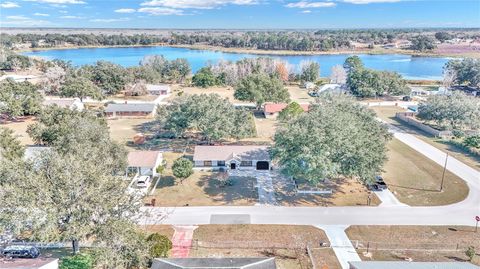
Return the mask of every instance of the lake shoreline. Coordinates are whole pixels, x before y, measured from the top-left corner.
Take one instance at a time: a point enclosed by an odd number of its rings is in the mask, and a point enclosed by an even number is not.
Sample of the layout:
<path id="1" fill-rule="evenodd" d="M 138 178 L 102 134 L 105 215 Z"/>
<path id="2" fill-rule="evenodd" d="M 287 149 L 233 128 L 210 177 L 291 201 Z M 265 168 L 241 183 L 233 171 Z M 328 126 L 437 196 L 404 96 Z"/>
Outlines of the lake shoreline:
<path id="1" fill-rule="evenodd" d="M 325 51 L 304 51 L 282 50 L 265 50 L 245 48 L 228 48 L 217 46 L 203 45 L 199 44 L 193 45 L 173 45 L 162 43 L 156 43 L 158 44 L 142 45 L 123 45 L 101 46 L 60 46 L 56 47 L 34 48 L 14 50 L 18 53 L 24 53 L 40 51 L 58 50 L 79 49 L 113 48 L 132 48 L 163 47 L 182 48 L 194 50 L 205 50 L 219 52 L 242 54 L 252 54 L 262 56 L 262 55 L 269 56 L 303 56 L 326 55 L 347 55 L 354 54 L 377 55 L 384 55 L 393 54 L 408 55 L 414 57 L 434 57 L 443 58 L 447 57 L 452 58 L 462 58 L 467 56 L 462 54 L 456 55 L 446 54 L 442 54 L 431 52 L 425 53 L 408 50 L 394 49 L 379 49 L 347 50 Z"/>

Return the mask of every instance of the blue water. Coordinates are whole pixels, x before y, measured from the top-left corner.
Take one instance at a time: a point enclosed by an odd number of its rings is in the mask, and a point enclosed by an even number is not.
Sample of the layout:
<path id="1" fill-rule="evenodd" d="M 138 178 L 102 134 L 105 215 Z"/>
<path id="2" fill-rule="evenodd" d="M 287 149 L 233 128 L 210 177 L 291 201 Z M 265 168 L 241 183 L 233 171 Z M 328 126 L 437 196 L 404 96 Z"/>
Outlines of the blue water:
<path id="1" fill-rule="evenodd" d="M 49 60 L 58 59 L 70 61 L 77 66 L 94 63 L 99 60 L 104 60 L 113 62 L 126 67 L 131 66 L 138 65 L 140 60 L 146 55 L 163 55 L 168 59 L 185 58 L 188 60 L 194 72 L 209 63 L 214 63 L 221 59 L 225 60 L 234 61 L 244 58 L 258 57 L 261 55 L 240 53 L 231 53 L 206 50 L 195 50 L 184 48 L 178 48 L 158 46 L 159 47 L 136 47 L 114 48 L 94 48 L 68 49 L 37 51 L 24 53 L 24 55 L 39 56 Z M 420 57 L 396 54 L 374 55 L 361 54 L 359 55 L 366 67 L 378 70 L 384 70 L 395 71 L 401 74 L 405 79 L 441 79 L 443 66 L 448 60 L 447 58 L 427 57 Z M 337 55 L 275 56 L 269 56 L 270 57 L 279 58 L 288 61 L 290 64 L 297 65 L 304 60 L 309 60 L 316 61 L 320 64 L 322 76 L 328 76 L 333 66 L 338 64 L 342 64 L 348 55 Z"/>

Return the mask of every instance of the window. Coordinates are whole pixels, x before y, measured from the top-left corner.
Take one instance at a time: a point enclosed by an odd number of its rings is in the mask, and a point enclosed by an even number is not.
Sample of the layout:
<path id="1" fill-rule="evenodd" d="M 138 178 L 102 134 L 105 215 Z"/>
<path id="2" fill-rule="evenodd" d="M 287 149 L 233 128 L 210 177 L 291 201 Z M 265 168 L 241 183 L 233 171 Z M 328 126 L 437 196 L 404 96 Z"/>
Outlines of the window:
<path id="1" fill-rule="evenodd" d="M 212 161 L 204 161 L 204 166 L 207 167 L 211 167 L 212 165 Z"/>
<path id="2" fill-rule="evenodd" d="M 225 161 L 217 161 L 217 166 L 221 166 L 221 167 L 225 166 Z"/>
<path id="3" fill-rule="evenodd" d="M 241 166 L 252 166 L 252 164 L 253 166 L 252 161 L 241 161 Z"/>

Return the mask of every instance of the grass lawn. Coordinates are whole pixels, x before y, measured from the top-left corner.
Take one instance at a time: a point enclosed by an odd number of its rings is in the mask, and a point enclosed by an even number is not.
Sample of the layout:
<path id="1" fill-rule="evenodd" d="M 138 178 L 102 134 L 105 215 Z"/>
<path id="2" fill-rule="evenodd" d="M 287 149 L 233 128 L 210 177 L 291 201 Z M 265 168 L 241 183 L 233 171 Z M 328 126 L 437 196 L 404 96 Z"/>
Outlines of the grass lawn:
<path id="1" fill-rule="evenodd" d="M 192 257 L 275 257 L 278 269 L 292 269 L 311 268 L 311 262 L 306 252 L 306 246 L 308 245 L 314 248 L 319 246 L 321 242 L 329 242 L 323 231 L 312 226 L 274 225 L 203 225 L 195 230 L 193 238 L 195 246 L 190 255 Z M 315 264 L 321 264 L 325 262 L 332 263 L 332 265 L 328 264 L 329 268 L 339 268 L 333 266 L 338 263 L 333 252 L 323 251 L 327 249 L 322 249 L 323 256 L 315 260 Z"/>
<path id="2" fill-rule="evenodd" d="M 385 181 L 391 190 L 401 202 L 414 206 L 422 206 L 443 205 L 455 203 L 464 200 L 468 194 L 468 187 L 464 181 L 447 170 L 445 174 L 444 188 L 444 192 L 438 192 L 440 187 L 443 170 L 441 166 L 416 151 L 405 144 L 394 138 L 388 145 L 388 160 L 384 167 L 385 172 L 383 174 Z"/>
<path id="3" fill-rule="evenodd" d="M 313 101 L 314 101 L 314 97 L 309 96 L 308 94 L 309 90 L 302 88 L 301 88 L 298 86 L 288 86 L 286 87 L 290 94 L 290 99 L 298 103 L 309 103 Z"/>
<path id="4" fill-rule="evenodd" d="M 132 119 L 134 118 L 120 118 L 116 119 L 109 119 L 107 122 L 109 127 L 110 133 L 111 138 L 116 141 L 125 145 L 132 141 L 135 134 L 140 133 L 148 133 L 148 128 L 146 127 L 148 122 L 152 122 L 152 119 L 140 118 Z"/>
<path id="5" fill-rule="evenodd" d="M 416 136 L 418 138 L 444 152 L 449 154 L 469 166 L 480 171 L 480 157 L 474 155 L 468 152 L 457 146 L 450 143 L 446 140 L 434 137 L 414 127 L 408 125 L 394 118 L 397 112 L 404 112 L 405 110 L 400 107 L 390 106 L 386 106 L 384 107 L 371 107 L 377 114 L 380 118 L 393 125 L 400 128 L 409 133 Z"/>
<path id="6" fill-rule="evenodd" d="M 155 197 L 157 206 L 183 206 L 187 205 L 192 206 L 234 205 L 254 205 L 258 200 L 258 196 L 256 186 L 256 179 L 245 177 L 232 177 L 234 184 L 231 186 L 224 186 L 216 178 L 217 173 L 209 171 L 200 171 L 196 170 L 193 175 L 181 182 L 173 176 L 171 169 L 174 160 L 182 156 L 182 154 L 167 152 L 163 154 L 164 158 L 167 162 L 167 168 L 164 175 L 161 178 L 153 195 L 145 197 L 146 202 L 150 202 Z"/>
<path id="7" fill-rule="evenodd" d="M 278 121 L 275 119 L 269 119 L 261 117 L 254 117 L 255 126 L 256 126 L 257 135 L 257 139 L 260 139 L 268 142 L 272 142 L 277 127 Z M 252 138 L 247 138 L 243 140 L 252 140 Z"/>
<path id="8" fill-rule="evenodd" d="M 332 189 L 334 193 L 330 195 L 308 194 L 297 194 L 294 190 L 293 185 L 282 185 L 276 186 L 276 197 L 280 204 L 286 206 L 348 206 L 367 205 L 369 192 L 363 184 L 357 180 L 340 178 L 342 179 L 338 179 L 332 180 L 328 183 L 320 183 L 316 185 L 320 189 Z M 372 192 L 371 197 L 371 206 L 379 205 L 380 201 L 376 195 Z"/>
<path id="9" fill-rule="evenodd" d="M 410 258 L 414 261 L 466 261 L 467 257 L 464 253 L 468 246 L 474 246 L 478 253 L 472 262 L 480 266 L 480 233 L 474 233 L 475 227 L 455 226 L 351 226 L 346 231 L 349 238 L 355 246 L 355 241 L 359 240 L 359 247 L 357 250 L 363 260 L 404 260 Z M 369 247 L 370 255 L 365 255 L 367 242 L 370 242 Z"/>
<path id="10" fill-rule="evenodd" d="M 16 121 L 11 121 L 4 123 L 0 123 L 0 127 L 8 128 L 13 130 L 16 137 L 20 142 L 23 145 L 32 145 L 33 143 L 32 139 L 29 136 L 26 131 L 27 131 L 28 126 L 34 123 L 35 122 L 33 118 L 27 118 L 23 119 L 20 119 Z"/>

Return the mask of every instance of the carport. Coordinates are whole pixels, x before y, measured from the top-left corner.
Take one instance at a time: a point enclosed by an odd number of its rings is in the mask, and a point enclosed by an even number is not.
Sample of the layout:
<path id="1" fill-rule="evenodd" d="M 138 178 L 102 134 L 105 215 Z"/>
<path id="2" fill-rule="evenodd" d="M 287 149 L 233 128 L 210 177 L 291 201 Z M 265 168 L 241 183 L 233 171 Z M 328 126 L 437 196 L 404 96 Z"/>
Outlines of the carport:
<path id="1" fill-rule="evenodd" d="M 269 170 L 269 162 L 267 161 L 258 161 L 256 164 L 256 169 L 259 170 Z"/>

